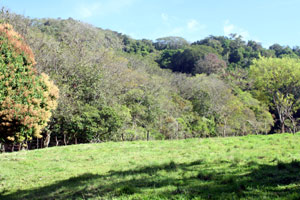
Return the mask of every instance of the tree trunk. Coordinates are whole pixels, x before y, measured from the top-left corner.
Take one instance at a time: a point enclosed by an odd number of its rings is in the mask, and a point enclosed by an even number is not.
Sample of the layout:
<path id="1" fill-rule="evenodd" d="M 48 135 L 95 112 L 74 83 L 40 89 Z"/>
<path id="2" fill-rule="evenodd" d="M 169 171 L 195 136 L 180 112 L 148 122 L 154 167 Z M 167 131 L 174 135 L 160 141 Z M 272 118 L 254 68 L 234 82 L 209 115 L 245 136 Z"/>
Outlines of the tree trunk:
<path id="1" fill-rule="evenodd" d="M 0 143 L 0 153 L 4 153 L 5 152 L 5 148 L 4 144 Z"/>
<path id="2" fill-rule="evenodd" d="M 295 120 L 292 114 L 291 114 L 289 111 L 288 116 L 292 123 L 292 133 L 295 134 L 297 130 L 295 129 L 297 129 L 296 126 Z"/>
<path id="3" fill-rule="evenodd" d="M 44 143 L 44 147 L 47 148 L 50 142 L 51 134 L 51 132 L 49 131 L 46 132 L 46 137 Z"/>
<path id="4" fill-rule="evenodd" d="M 41 141 L 41 145 L 40 143 L 41 148 L 44 148 L 44 138 L 42 136 Z"/>
<path id="5" fill-rule="evenodd" d="M 67 144 L 66 138 L 66 134 L 64 134 L 64 143 L 65 147 Z"/>
<path id="6" fill-rule="evenodd" d="M 59 144 L 59 142 L 57 136 L 55 136 L 56 146 L 60 145 Z"/>
<path id="7" fill-rule="evenodd" d="M 285 133 L 285 125 L 283 121 L 281 124 L 281 133 Z"/>
<path id="8" fill-rule="evenodd" d="M 149 130 L 147 130 L 147 141 L 149 141 L 149 136 L 150 138 L 149 131 Z"/>
<path id="9" fill-rule="evenodd" d="M 296 132 L 296 128 L 295 121 L 292 119 L 291 118 L 292 124 L 292 133 L 295 134 Z"/>
<path id="10" fill-rule="evenodd" d="M 296 126 L 294 120 L 292 121 L 293 127 L 293 134 L 297 133 L 296 132 Z"/>

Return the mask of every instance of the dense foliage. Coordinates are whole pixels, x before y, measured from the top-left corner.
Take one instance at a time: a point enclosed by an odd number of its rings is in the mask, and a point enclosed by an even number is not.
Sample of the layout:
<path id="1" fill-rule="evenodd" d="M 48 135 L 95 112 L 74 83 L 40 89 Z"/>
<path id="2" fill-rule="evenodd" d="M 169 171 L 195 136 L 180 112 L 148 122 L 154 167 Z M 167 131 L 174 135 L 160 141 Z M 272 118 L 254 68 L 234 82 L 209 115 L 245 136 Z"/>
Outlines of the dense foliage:
<path id="1" fill-rule="evenodd" d="M 24 37 L 26 41 L 33 50 L 37 63 L 36 67 L 38 72 L 45 72 L 54 80 L 60 91 L 60 96 L 57 109 L 52 116 L 48 126 L 44 130 L 43 135 L 51 135 L 51 144 L 55 145 L 91 142 L 137 140 L 174 139 L 196 137 L 231 136 L 253 134 L 266 134 L 279 131 L 298 130 L 297 118 L 299 114 L 298 97 L 296 93 L 299 79 L 297 70 L 299 53 L 299 48 L 284 47 L 276 44 L 267 49 L 254 41 L 245 42 L 241 37 L 233 34 L 229 37 L 223 36 L 210 36 L 191 44 L 181 37 L 168 37 L 160 38 L 155 41 L 147 40 L 135 40 L 125 35 L 107 30 L 103 30 L 72 19 L 31 19 L 2 10 L 0 17 L 3 22 L 11 23 Z M 270 93 L 261 81 L 265 81 L 272 85 L 260 70 L 260 65 L 272 74 L 273 70 L 282 75 L 280 88 L 274 87 L 273 93 L 281 92 L 276 101 L 281 103 L 280 111 L 270 99 Z M 292 79 L 296 83 L 283 81 L 290 74 L 294 74 Z M 290 110 L 282 111 L 283 107 Z M 283 123 L 285 128 L 280 127 Z"/>
<path id="2" fill-rule="evenodd" d="M 271 109 L 275 112 L 278 117 L 280 124 L 281 132 L 285 132 L 285 126 L 289 124 L 290 131 L 295 133 L 297 129 L 297 124 L 295 116 L 296 113 L 300 107 L 300 63 L 298 59 L 288 58 L 260 58 L 259 60 L 255 60 L 253 64 L 250 69 L 251 77 L 254 81 L 254 92 L 256 97 L 263 102 L 270 106 Z"/>
<path id="3" fill-rule="evenodd" d="M 7 143 L 21 143 L 32 139 L 32 137 L 41 137 L 41 130 L 46 127 L 47 123 L 50 119 L 52 110 L 56 108 L 57 104 L 56 101 L 58 97 L 58 88 L 51 82 L 46 74 L 38 75 L 36 71 L 33 67 L 35 64 L 34 56 L 30 48 L 25 43 L 20 35 L 13 30 L 12 26 L 5 24 L 0 24 L 0 55 L 0 142 Z"/>

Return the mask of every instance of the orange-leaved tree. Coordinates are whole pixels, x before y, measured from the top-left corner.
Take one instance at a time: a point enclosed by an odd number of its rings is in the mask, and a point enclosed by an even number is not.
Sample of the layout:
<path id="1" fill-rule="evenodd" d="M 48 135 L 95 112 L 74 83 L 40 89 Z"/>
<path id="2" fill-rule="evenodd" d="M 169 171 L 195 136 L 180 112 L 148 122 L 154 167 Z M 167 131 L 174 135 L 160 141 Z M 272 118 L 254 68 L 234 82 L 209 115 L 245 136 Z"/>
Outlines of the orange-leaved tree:
<path id="1" fill-rule="evenodd" d="M 0 24 L 0 143 L 12 143 L 19 144 L 30 140 L 34 137 L 40 138 L 42 129 L 46 127 L 51 115 L 51 111 L 56 108 L 59 91 L 58 89 L 46 74 L 38 74 L 35 68 L 32 68 L 35 64 L 34 56 L 31 49 L 25 42 L 22 36 L 13 30 L 12 26 L 8 24 Z"/>

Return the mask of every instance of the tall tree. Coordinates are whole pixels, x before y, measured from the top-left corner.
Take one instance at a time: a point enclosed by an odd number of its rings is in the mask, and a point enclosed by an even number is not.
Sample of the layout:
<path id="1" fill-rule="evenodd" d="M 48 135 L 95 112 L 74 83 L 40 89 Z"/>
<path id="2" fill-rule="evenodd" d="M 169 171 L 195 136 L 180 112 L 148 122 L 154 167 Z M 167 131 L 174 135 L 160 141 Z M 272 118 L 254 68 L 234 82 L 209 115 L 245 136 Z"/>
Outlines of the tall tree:
<path id="1" fill-rule="evenodd" d="M 298 59 L 286 58 L 261 58 L 254 61 L 253 65 L 250 68 L 250 77 L 254 82 L 254 90 L 253 92 L 258 99 L 265 102 L 277 115 L 279 122 L 280 122 L 281 132 L 285 132 L 286 131 L 285 127 L 287 119 L 291 120 L 294 125 L 294 118 L 293 116 L 299 108 L 300 104 L 300 63 Z"/>
<path id="2" fill-rule="evenodd" d="M 171 66 L 173 71 L 187 73 L 194 73 L 197 61 L 201 59 L 204 59 L 205 55 L 212 53 L 217 55 L 217 52 L 211 47 L 203 45 L 195 45 L 188 48 L 184 49 L 184 51 L 178 51 L 174 56 L 173 54 L 172 60 L 170 66 Z"/>
<path id="3" fill-rule="evenodd" d="M 224 73 L 226 68 L 227 67 L 226 62 L 219 58 L 216 54 L 210 53 L 203 56 L 205 57 L 201 59 L 196 62 L 193 74 L 204 73 L 208 75 L 209 75 L 213 73 Z"/>
<path id="4" fill-rule="evenodd" d="M 156 39 L 156 42 L 154 44 L 156 48 L 156 49 L 160 50 L 167 49 L 176 49 L 187 48 L 185 47 L 189 46 L 189 42 L 184 39 L 185 38 L 179 37 L 169 36 L 171 37 L 165 37 Z"/>
<path id="5" fill-rule="evenodd" d="M 11 25 L 7 24 L 0 24 L 0 50 L 1 54 L 0 59 L 0 142 L 9 143 L 21 143 L 32 139 L 32 137 L 41 137 L 41 130 L 46 127 L 47 123 L 50 119 L 52 110 L 56 108 L 58 95 L 58 88 L 51 82 L 46 74 L 38 75 L 37 71 L 33 68 L 35 64 L 34 56 L 29 46 L 27 46 L 22 37 L 14 31 Z"/>

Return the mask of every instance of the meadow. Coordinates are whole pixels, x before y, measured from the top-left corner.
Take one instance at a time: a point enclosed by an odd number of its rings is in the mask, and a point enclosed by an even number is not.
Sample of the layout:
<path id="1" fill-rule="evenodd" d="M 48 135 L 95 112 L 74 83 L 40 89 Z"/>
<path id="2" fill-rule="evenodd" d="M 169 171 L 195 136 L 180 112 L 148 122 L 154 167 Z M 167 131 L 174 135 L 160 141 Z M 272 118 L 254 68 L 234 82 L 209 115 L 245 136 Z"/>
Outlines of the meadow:
<path id="1" fill-rule="evenodd" d="M 96 144 L 85 144 L 55 147 L 44 149 L 0 154 L 0 199 L 4 200 L 9 199 L 15 200 L 26 199 L 103 199 L 300 199 L 300 134 L 251 135 L 239 137 L 193 139 L 165 141 L 152 141 L 112 142 Z"/>

